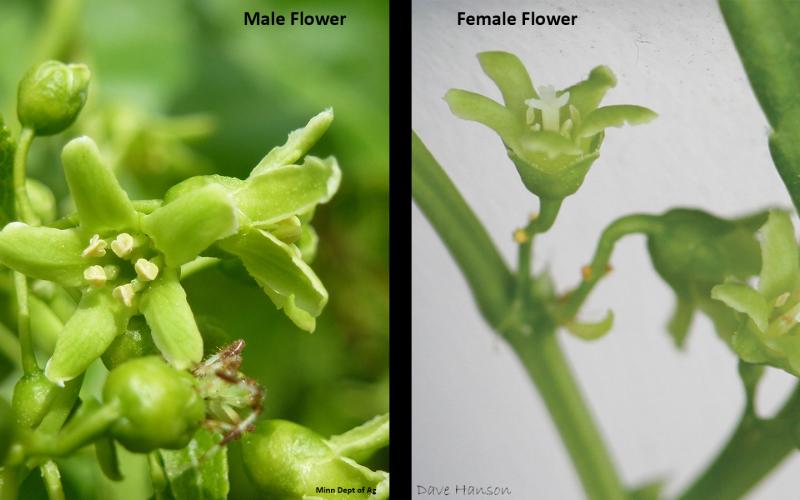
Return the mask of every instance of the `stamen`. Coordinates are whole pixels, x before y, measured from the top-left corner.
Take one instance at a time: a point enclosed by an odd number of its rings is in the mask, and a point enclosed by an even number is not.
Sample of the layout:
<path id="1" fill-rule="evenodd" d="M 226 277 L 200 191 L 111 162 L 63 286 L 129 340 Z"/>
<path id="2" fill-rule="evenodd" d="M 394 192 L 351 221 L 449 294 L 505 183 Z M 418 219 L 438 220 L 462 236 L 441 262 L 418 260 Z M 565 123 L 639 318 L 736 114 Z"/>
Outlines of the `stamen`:
<path id="1" fill-rule="evenodd" d="M 99 287 L 103 286 L 107 280 L 107 276 L 104 268 L 98 265 L 94 265 L 85 269 L 83 275 L 84 279 L 92 285 L 92 286 Z"/>
<path id="2" fill-rule="evenodd" d="M 560 134 L 566 137 L 568 137 L 573 127 L 573 123 L 571 119 L 567 118 L 562 125 L 560 130 Z"/>
<path id="3" fill-rule="evenodd" d="M 120 258 L 124 258 L 128 256 L 133 249 L 134 245 L 134 239 L 129 233 L 122 233 L 118 234 L 116 238 L 112 241 L 111 246 L 112 251 Z"/>
<path id="4" fill-rule="evenodd" d="M 135 295 L 135 291 L 133 286 L 130 283 L 118 286 L 113 289 L 112 294 L 117 300 L 119 300 L 128 307 L 132 307 L 133 303 L 133 299 Z"/>
<path id="5" fill-rule="evenodd" d="M 139 258 L 135 263 L 134 268 L 136 272 L 138 277 L 143 281 L 151 281 L 155 279 L 158 275 L 159 271 L 159 267 L 155 264 L 143 258 Z"/>
<path id="6" fill-rule="evenodd" d="M 523 244 L 528 242 L 530 239 L 527 233 L 524 229 L 520 228 L 516 230 L 515 229 L 513 236 L 514 240 L 519 244 Z"/>
<path id="7" fill-rule="evenodd" d="M 99 234 L 95 234 L 90 238 L 89 245 L 83 250 L 82 255 L 84 257 L 100 257 L 104 256 L 106 252 L 107 242 L 101 239 L 100 238 Z"/>
<path id="8" fill-rule="evenodd" d="M 553 86 L 543 86 L 538 89 L 540 98 L 538 99 L 534 98 L 528 99 L 524 102 L 531 108 L 540 109 L 542 114 L 542 126 L 544 130 L 553 131 L 558 131 L 560 122 L 560 108 L 566 105 L 569 99 L 569 92 L 565 92 L 557 97 Z"/>

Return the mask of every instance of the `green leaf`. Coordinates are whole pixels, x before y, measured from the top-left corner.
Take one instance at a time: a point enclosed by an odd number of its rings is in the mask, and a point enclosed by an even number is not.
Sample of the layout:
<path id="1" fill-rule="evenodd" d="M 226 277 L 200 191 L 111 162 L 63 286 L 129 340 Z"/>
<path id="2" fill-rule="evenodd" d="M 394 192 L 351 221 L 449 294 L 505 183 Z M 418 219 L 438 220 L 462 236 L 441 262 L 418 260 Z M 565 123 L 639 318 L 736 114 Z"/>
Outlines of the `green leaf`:
<path id="1" fill-rule="evenodd" d="M 598 108 L 588 114 L 583 120 L 578 132 L 579 137 L 590 137 L 600 132 L 609 127 L 621 127 L 626 124 L 633 125 L 646 123 L 657 117 L 656 113 L 645 107 L 634 105 L 612 105 Z"/>
<path id="2" fill-rule="evenodd" d="M 32 227 L 16 221 L 6 225 L 0 232 L 0 263 L 32 278 L 53 281 L 68 287 L 77 287 L 85 284 L 83 273 L 88 264 L 86 259 L 80 255 L 89 242 L 76 230 L 62 230 L 44 227 Z"/>
<path id="3" fill-rule="evenodd" d="M 800 3 L 782 0 L 720 0 L 720 8 L 758 100 L 773 127 L 778 128 L 783 119 L 796 112 L 800 103 L 800 95 L 797 90 L 800 86 L 800 32 L 797 28 L 800 24 Z"/>
<path id="4" fill-rule="evenodd" d="M 782 293 L 793 290 L 797 279 L 800 265 L 797 244 L 792 223 L 787 213 L 780 211 L 772 210 L 766 223 L 762 229 L 762 238 L 761 242 L 762 256 L 762 266 L 759 285 L 759 290 L 769 302 L 773 300 Z"/>
<path id="5" fill-rule="evenodd" d="M 645 483 L 630 490 L 628 500 L 660 500 L 663 498 L 664 480 L 656 480 Z"/>
<path id="6" fill-rule="evenodd" d="M 177 500 L 226 500 L 229 491 L 227 447 L 217 446 L 219 437 L 205 429 L 200 429 L 195 435 L 187 447 L 177 451 L 165 450 L 157 451 L 163 462 L 163 469 L 173 497 Z"/>
<path id="7" fill-rule="evenodd" d="M 281 241 L 266 231 L 254 229 L 245 233 L 220 242 L 219 246 L 224 250 L 239 257 L 251 276 L 255 279 L 279 309 L 283 309 L 286 315 L 301 329 L 313 331 L 315 326 L 315 319 L 322 311 L 328 299 L 328 294 L 321 282 L 313 271 L 302 259 L 298 249 Z"/>
<path id="8" fill-rule="evenodd" d="M 14 220 L 15 210 L 13 179 L 13 164 L 16 148 L 16 144 L 11 135 L 10 130 L 4 125 L 2 114 L 0 114 L 0 224 L 4 225 Z"/>
<path id="9" fill-rule="evenodd" d="M 539 97 L 534 90 L 530 75 L 523 64 L 516 55 L 506 52 L 496 51 L 478 53 L 478 58 L 483 70 L 495 83 L 501 91 L 506 107 L 515 115 L 517 119 L 524 123 L 527 107 L 525 100 Z"/>
<path id="10" fill-rule="evenodd" d="M 389 445 L 389 413 L 383 415 L 377 416 L 363 424 L 348 431 L 342 434 L 334 436 L 328 439 L 328 443 L 333 450 L 338 454 L 352 459 L 358 462 L 362 462 L 366 460 L 376 451 Z"/>
<path id="11" fill-rule="evenodd" d="M 746 314 L 756 325 L 763 332 L 767 330 L 769 315 L 771 309 L 764 297 L 757 291 L 744 284 L 738 283 L 725 283 L 715 286 L 711 291 L 711 298 L 717 300 L 721 301 L 731 308 L 738 312 Z"/>
<path id="12" fill-rule="evenodd" d="M 488 97 L 469 91 L 457 89 L 450 89 L 444 97 L 450 108 L 451 112 L 461 119 L 479 122 L 494 130 L 508 145 L 513 147 L 516 143 L 516 138 L 523 130 L 524 119 L 520 120 L 509 110 Z"/>
<path id="13" fill-rule="evenodd" d="M 593 110 L 597 108 L 608 90 L 616 85 L 616 78 L 611 69 L 606 66 L 601 65 L 592 69 L 587 79 L 571 86 L 562 92 L 570 92 L 569 104 L 578 109 L 581 117 L 585 117 Z M 568 105 L 563 108 L 568 112 Z"/>
<path id="14" fill-rule="evenodd" d="M 780 123 L 775 131 L 770 135 L 769 142 L 770 153 L 776 168 L 792 200 L 796 210 L 800 211 L 800 143 L 797 139 L 800 135 L 800 115 L 791 114 L 785 117 Z"/>
<path id="15" fill-rule="evenodd" d="M 47 363 L 45 373 L 48 379 L 62 386 L 64 382 L 72 379 L 83 373 L 94 360 L 100 357 L 117 335 L 123 331 L 131 314 L 130 309 L 124 307 L 120 302 L 113 298 L 109 288 L 88 290 L 83 296 L 75 312 L 66 324 L 56 343 L 54 353 Z"/>
<path id="16" fill-rule="evenodd" d="M 334 119 L 333 109 L 328 108 L 311 119 L 305 127 L 292 131 L 289 135 L 287 141 L 284 145 L 273 148 L 259 163 L 252 171 L 250 177 L 260 175 L 272 168 L 295 163 L 306 154 L 327 130 Z"/>
<path id="17" fill-rule="evenodd" d="M 91 138 L 84 136 L 72 140 L 63 148 L 61 156 L 67 182 L 77 210 L 81 227 L 87 234 L 117 232 L 138 229 L 138 216 L 126 193 L 120 185 L 113 172 L 103 161 L 97 146 Z"/>
<path id="18" fill-rule="evenodd" d="M 196 323 L 192 312 L 186 298 L 186 294 L 180 283 L 176 271 L 172 269 L 164 269 L 159 277 L 151 283 L 149 288 L 143 292 L 140 308 L 150 328 L 153 341 L 166 360 L 177 369 L 187 369 L 200 362 L 203 354 L 203 340 Z"/>
<path id="19" fill-rule="evenodd" d="M 175 267 L 192 260 L 216 241 L 236 233 L 239 229 L 239 219 L 232 196 L 222 185 L 211 184 L 189 192 L 164 205 L 142 218 L 142 228 L 146 234 L 152 238 L 156 247 L 164 254 L 168 266 Z"/>
<path id="20" fill-rule="evenodd" d="M 302 165 L 286 165 L 273 167 L 261 174 L 249 178 L 241 189 L 237 190 L 234 195 L 238 209 L 245 213 L 254 225 L 260 226 L 274 223 L 278 221 L 313 209 L 317 204 L 328 202 L 338 189 L 341 178 L 341 172 L 335 157 L 329 157 L 324 160 L 308 155 Z"/>
<path id="21" fill-rule="evenodd" d="M 601 321 L 593 323 L 585 323 L 574 321 L 567 322 L 565 326 L 570 333 L 585 340 L 595 340 L 601 338 L 610 331 L 613 325 L 613 321 L 614 317 L 613 312 L 609 310 Z"/>

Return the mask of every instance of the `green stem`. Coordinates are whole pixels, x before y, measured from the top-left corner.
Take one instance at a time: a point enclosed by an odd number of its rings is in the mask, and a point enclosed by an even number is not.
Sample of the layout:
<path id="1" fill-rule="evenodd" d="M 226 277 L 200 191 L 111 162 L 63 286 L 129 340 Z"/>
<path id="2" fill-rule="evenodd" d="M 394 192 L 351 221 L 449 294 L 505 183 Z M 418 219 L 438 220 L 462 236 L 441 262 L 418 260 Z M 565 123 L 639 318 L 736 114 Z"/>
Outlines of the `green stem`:
<path id="1" fill-rule="evenodd" d="M 794 430 L 800 417 L 800 385 L 799 383 L 784 405 L 774 418 L 766 420 L 757 420 L 745 413 L 729 440 L 709 466 L 705 470 L 679 498 L 683 500 L 703 500 L 711 498 L 717 500 L 740 499 L 765 477 L 797 447 Z"/>
<path id="2" fill-rule="evenodd" d="M 513 278 L 509 270 L 483 226 L 446 174 L 416 134 L 412 132 L 412 193 L 416 203 L 426 216 L 444 243 L 467 280 L 479 309 L 489 324 L 496 327 L 501 324 L 508 312 L 513 288 Z"/>
<path id="3" fill-rule="evenodd" d="M 527 334 L 519 332 L 510 332 L 506 337 L 515 350 L 539 392 L 559 433 L 580 478 L 587 497 L 593 500 L 610 500 L 626 498 L 626 494 L 608 451 L 588 409 L 557 340 L 554 329 Z"/>
<path id="4" fill-rule="evenodd" d="M 21 131 L 17 147 L 14 158 L 13 169 L 13 179 L 17 217 L 21 221 L 28 224 L 36 222 L 36 217 L 31 205 L 27 192 L 26 185 L 26 168 L 27 158 L 30 148 L 32 142 L 35 137 L 35 133 L 32 129 L 25 127 Z"/>
<path id="5" fill-rule="evenodd" d="M 0 487 L 0 500 L 16 500 L 18 496 L 18 489 L 20 480 L 19 475 L 20 466 L 10 465 L 6 465 L 2 470 L 2 484 Z"/>
<path id="6" fill-rule="evenodd" d="M 79 418 L 74 419 L 56 435 L 39 431 L 38 430 L 31 435 L 26 447 L 27 456 L 65 456 L 86 445 L 107 431 L 108 429 L 120 416 L 120 408 L 118 400 L 90 411 Z"/>
<path id="7" fill-rule="evenodd" d="M 214 266 L 220 263 L 220 259 L 212 257 L 198 257 L 193 260 L 181 266 L 180 273 L 180 279 L 183 280 L 197 273 Z"/>
<path id="8" fill-rule="evenodd" d="M 28 305 L 28 296 L 27 279 L 25 275 L 15 271 L 14 277 L 17 305 L 17 314 L 19 341 L 23 371 L 26 375 L 39 369 L 35 356 L 30 329 L 30 311 Z"/>
<path id="9" fill-rule="evenodd" d="M 527 294 L 530 288 L 531 267 L 532 257 L 533 241 L 536 234 L 540 234 L 549 230 L 555 222 L 563 200 L 557 200 L 541 199 L 540 212 L 537 216 L 531 219 L 528 224 L 523 230 L 524 236 L 524 241 L 519 244 L 518 255 L 518 263 L 516 280 L 515 297 L 520 304 L 527 303 Z"/>
<path id="10" fill-rule="evenodd" d="M 51 460 L 49 460 L 41 466 L 41 472 L 47 492 L 49 500 L 65 500 L 64 492 L 61 480 L 60 472 L 57 465 Z"/>
<path id="11" fill-rule="evenodd" d="M 610 259 L 616 243 L 623 237 L 632 234 L 652 234 L 661 230 L 660 217 L 646 214 L 632 214 L 618 219 L 613 222 L 603 231 L 597 245 L 594 256 L 590 264 L 584 271 L 584 278 L 577 288 L 566 294 L 566 301 L 560 305 L 555 314 L 561 324 L 574 318 L 592 290 L 602 277 L 607 273 Z"/>

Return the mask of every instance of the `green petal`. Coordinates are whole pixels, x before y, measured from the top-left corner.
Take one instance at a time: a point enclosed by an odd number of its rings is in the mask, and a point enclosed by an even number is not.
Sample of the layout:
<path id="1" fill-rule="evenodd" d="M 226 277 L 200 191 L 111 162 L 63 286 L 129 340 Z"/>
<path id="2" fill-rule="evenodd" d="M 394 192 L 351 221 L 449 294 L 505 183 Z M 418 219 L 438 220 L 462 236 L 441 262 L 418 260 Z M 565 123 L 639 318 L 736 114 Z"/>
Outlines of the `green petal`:
<path id="1" fill-rule="evenodd" d="M 501 91 L 506 107 L 514 113 L 518 119 L 523 121 L 527 110 L 525 100 L 539 96 L 534 90 L 530 75 L 523 64 L 516 55 L 506 52 L 494 51 L 492 52 L 483 52 L 478 54 L 479 61 L 484 71 L 495 83 Z"/>
<path id="2" fill-rule="evenodd" d="M 582 117 L 586 116 L 593 110 L 597 108 L 608 90 L 616 85 L 616 78 L 611 69 L 606 66 L 596 66 L 590 73 L 587 79 L 563 90 L 570 93 L 569 104 L 576 107 Z M 569 108 L 566 105 L 564 109 Z"/>
<path id="3" fill-rule="evenodd" d="M 476 93 L 458 89 L 450 89 L 444 97 L 450 108 L 451 112 L 460 118 L 481 123 L 498 133 L 505 142 L 513 147 L 517 137 L 523 130 L 524 120 L 517 119 L 511 111 L 489 98 Z"/>
<path id="4" fill-rule="evenodd" d="M 53 281 L 68 287 L 76 287 L 84 284 L 83 271 L 89 264 L 81 255 L 88 242 L 76 229 L 62 230 L 44 227 L 33 227 L 17 222 L 6 225 L 0 233 L 0 263 L 32 278 Z"/>
<path id="5" fill-rule="evenodd" d="M 259 175 L 274 167 L 295 163 L 313 146 L 328 129 L 334 117 L 332 108 L 328 108 L 311 119 L 305 127 L 292 131 L 289 135 L 287 141 L 284 145 L 273 148 L 259 163 L 251 172 L 251 176 Z"/>
<path id="6" fill-rule="evenodd" d="M 94 360 L 100 357 L 118 334 L 123 331 L 132 311 L 113 298 L 109 288 L 90 290 L 84 294 L 73 316 L 69 319 L 57 341 L 54 352 L 47 364 L 45 371 L 47 378 L 63 387 L 64 382 L 72 379 L 83 373 Z"/>
<path id="7" fill-rule="evenodd" d="M 156 247 L 165 255 L 167 265 L 174 267 L 192 260 L 216 241 L 236 233 L 239 229 L 239 221 L 232 197 L 226 188 L 216 184 L 211 184 L 202 188 L 189 192 L 142 218 L 142 228 L 146 234 L 152 238 Z"/>
<path id="8" fill-rule="evenodd" d="M 668 331 L 672 338 L 678 348 L 683 348 L 686 338 L 694 316 L 695 308 L 693 303 L 685 299 L 678 297 L 676 307 L 668 324 Z"/>
<path id="9" fill-rule="evenodd" d="M 550 131 L 527 132 L 521 142 L 521 148 L 525 154 L 536 153 L 544 153 L 550 158 L 554 158 L 563 155 L 577 155 L 582 152 L 580 148 L 569 139 L 556 132 Z"/>
<path id="10" fill-rule="evenodd" d="M 263 226 L 263 229 L 269 232 L 282 241 L 288 244 L 297 242 L 301 235 L 303 230 L 303 226 L 298 216 L 292 216 L 278 221 L 274 223 Z"/>
<path id="11" fill-rule="evenodd" d="M 193 176 L 171 187 L 164 195 L 164 204 L 169 203 L 189 192 L 197 190 L 212 184 L 216 184 L 224 187 L 232 192 L 245 186 L 245 181 L 241 179 L 213 174 L 214 175 Z"/>
<path id="12" fill-rule="evenodd" d="M 585 340 L 595 340 L 600 338 L 610 331 L 613 325 L 613 321 L 614 317 L 613 312 L 609 310 L 606 315 L 601 321 L 594 323 L 584 323 L 573 321 L 571 321 L 565 324 L 568 331 L 574 335 Z"/>
<path id="13" fill-rule="evenodd" d="M 793 289 L 798 275 L 798 247 L 795 238 L 793 226 L 788 214 L 782 211 L 772 210 L 769 215 L 767 222 L 761 230 L 762 269 L 760 275 L 759 290 L 770 302 L 779 295 Z"/>
<path id="14" fill-rule="evenodd" d="M 763 332 L 767 330 L 770 310 L 768 303 L 760 293 L 744 284 L 736 283 L 726 283 L 715 286 L 711 291 L 711 297 L 724 303 L 731 308 L 750 317 L 759 329 Z"/>
<path id="15" fill-rule="evenodd" d="M 578 133 L 579 137 L 589 137 L 609 127 L 621 127 L 625 124 L 634 125 L 646 123 L 657 117 L 657 114 L 645 107 L 633 105 L 613 105 L 595 109 L 584 118 Z"/>
<path id="16" fill-rule="evenodd" d="M 236 206 L 251 220 L 252 224 L 260 226 L 274 223 L 291 216 L 308 211 L 317 205 L 329 201 L 338 189 L 341 178 L 341 172 L 335 157 L 322 159 L 308 155 L 302 165 L 285 165 L 272 168 L 262 174 L 248 178 L 243 187 L 235 192 Z"/>
<path id="17" fill-rule="evenodd" d="M 315 324 L 314 318 L 318 316 L 327 302 L 328 294 L 323 285 L 313 271 L 302 259 L 296 247 L 285 244 L 266 231 L 255 229 L 243 234 L 223 241 L 219 244 L 222 249 L 239 257 L 247 269 L 279 309 L 282 309 L 297 326 L 308 331 L 313 331 Z"/>
<path id="18" fill-rule="evenodd" d="M 141 310 L 150 328 L 153 341 L 166 360 L 177 369 L 187 369 L 200 362 L 203 354 L 203 340 L 186 297 L 185 291 L 180 284 L 177 274 L 174 270 L 165 270 L 159 278 L 152 282 L 150 286 L 143 294 L 140 305 Z"/>
<path id="19" fill-rule="evenodd" d="M 309 224 L 304 224 L 301 229 L 300 239 L 295 243 L 301 254 L 303 260 L 308 263 L 312 263 L 316 256 L 318 243 L 318 236 L 314 228 Z"/>
<path id="20" fill-rule="evenodd" d="M 45 302 L 38 298 L 31 293 L 28 298 L 28 302 L 30 313 L 30 328 L 32 337 L 37 348 L 43 352 L 49 355 L 53 353 L 57 340 L 63 329 L 64 325 L 60 319 Z"/>
<path id="21" fill-rule="evenodd" d="M 135 230 L 137 226 L 138 216 L 126 193 L 122 188 L 111 169 L 104 163 L 94 141 L 88 137 L 84 136 L 72 140 L 64 147 L 61 155 L 67 182 L 77 210 L 81 226 L 86 234 L 105 233 L 112 231 Z"/>

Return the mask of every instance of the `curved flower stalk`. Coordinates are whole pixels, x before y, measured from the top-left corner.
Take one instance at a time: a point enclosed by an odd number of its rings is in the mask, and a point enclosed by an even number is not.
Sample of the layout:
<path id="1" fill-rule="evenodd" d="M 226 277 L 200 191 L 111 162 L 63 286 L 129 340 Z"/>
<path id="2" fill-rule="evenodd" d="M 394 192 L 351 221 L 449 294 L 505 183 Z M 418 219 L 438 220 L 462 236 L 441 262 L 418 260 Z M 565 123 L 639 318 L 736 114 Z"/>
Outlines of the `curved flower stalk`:
<path id="1" fill-rule="evenodd" d="M 731 281 L 715 286 L 710 295 L 736 312 L 739 321 L 731 336 L 731 345 L 740 358 L 748 363 L 767 364 L 779 368 L 800 377 L 800 283 L 800 255 L 789 215 L 780 211 L 771 211 L 767 222 L 763 227 L 761 244 L 762 262 L 758 285 L 756 289 L 744 283 Z"/>
<path id="2" fill-rule="evenodd" d="M 499 134 L 527 189 L 541 198 L 558 201 L 577 191 L 592 164 L 598 157 L 606 128 L 645 123 L 656 117 L 654 112 L 641 106 L 625 105 L 599 106 L 606 92 L 616 85 L 616 78 L 607 66 L 599 66 L 593 69 L 586 80 L 559 91 L 550 86 L 542 86 L 535 90 L 530 77 L 522 62 L 512 53 L 496 51 L 477 54 L 484 71 L 500 89 L 504 100 L 504 106 L 485 96 L 464 90 L 450 89 L 444 97 L 455 116 L 485 124 Z"/>
<path id="3" fill-rule="evenodd" d="M 240 259 L 278 307 L 282 307 L 299 326 L 313 331 L 315 318 L 327 302 L 327 292 L 303 258 L 303 253 L 295 243 L 314 242 L 308 222 L 315 206 L 328 200 L 338 188 L 340 173 L 336 160 L 308 157 L 302 165 L 293 165 L 329 125 L 333 113 L 327 110 L 305 128 L 293 133 L 285 146 L 274 149 L 246 180 L 215 176 L 192 178 L 172 189 L 159 207 L 137 210 L 89 137 L 80 137 L 67 144 L 61 154 L 65 173 L 77 211 L 77 226 L 64 229 L 31 226 L 13 221 L 0 231 L 0 263 L 30 277 L 81 290 L 81 298 L 74 314 L 66 322 L 45 369 L 46 376 L 59 385 L 78 376 L 109 347 L 134 315 L 142 314 L 150 328 L 154 343 L 168 362 L 180 369 L 190 368 L 202 360 L 203 341 L 179 279 L 181 265 L 191 261 L 215 245 Z"/>

